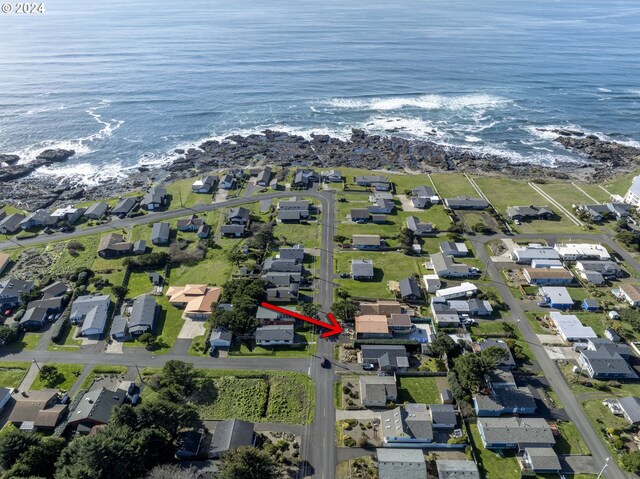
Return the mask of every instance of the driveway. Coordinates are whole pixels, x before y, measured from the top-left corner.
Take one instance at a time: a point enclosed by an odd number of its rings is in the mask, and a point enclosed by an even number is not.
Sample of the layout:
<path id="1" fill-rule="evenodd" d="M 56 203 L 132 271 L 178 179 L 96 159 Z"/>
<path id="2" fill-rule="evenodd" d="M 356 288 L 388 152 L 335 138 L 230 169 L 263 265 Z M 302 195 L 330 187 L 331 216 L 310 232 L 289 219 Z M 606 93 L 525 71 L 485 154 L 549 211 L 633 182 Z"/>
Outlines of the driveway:
<path id="1" fill-rule="evenodd" d="M 336 420 L 356 419 L 361 421 L 364 420 L 371 420 L 376 419 L 380 420 L 381 416 L 380 412 L 364 409 L 366 410 L 336 410 Z"/>
<path id="2" fill-rule="evenodd" d="M 195 337 L 204 335 L 206 331 L 206 326 L 204 321 L 195 321 L 189 318 L 184 318 L 184 323 L 178 335 L 177 339 L 194 339 Z"/>

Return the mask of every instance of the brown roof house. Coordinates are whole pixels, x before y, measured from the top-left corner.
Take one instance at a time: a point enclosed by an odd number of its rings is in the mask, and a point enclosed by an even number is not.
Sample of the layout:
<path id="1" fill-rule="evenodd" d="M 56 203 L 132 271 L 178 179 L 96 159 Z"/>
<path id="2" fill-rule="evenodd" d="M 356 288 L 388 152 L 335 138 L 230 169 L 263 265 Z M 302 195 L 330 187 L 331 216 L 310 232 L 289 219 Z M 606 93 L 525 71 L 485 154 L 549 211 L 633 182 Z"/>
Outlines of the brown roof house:
<path id="1" fill-rule="evenodd" d="M 355 318 L 355 327 L 357 339 L 379 339 L 392 338 L 392 334 L 389 330 L 388 321 L 386 315 L 362 315 Z"/>
<path id="2" fill-rule="evenodd" d="M 61 398 L 58 390 L 50 389 L 23 392 L 13 396 L 9 407 L 13 406 L 7 421 L 24 430 L 50 430 L 54 429 L 67 409 L 67 405 L 59 403 Z"/>
<path id="3" fill-rule="evenodd" d="M 110 233 L 102 237 L 98 249 L 98 255 L 103 258 L 110 258 L 117 257 L 129 254 L 132 252 L 133 246 L 131 242 L 126 241 L 122 235 L 117 233 Z"/>
<path id="4" fill-rule="evenodd" d="M 210 317 L 212 304 L 218 302 L 222 292 L 222 288 L 198 284 L 189 284 L 184 286 L 170 286 L 166 294 L 169 298 L 169 302 L 175 306 L 184 307 L 185 312 L 184 315 L 190 319 L 205 320 Z"/>

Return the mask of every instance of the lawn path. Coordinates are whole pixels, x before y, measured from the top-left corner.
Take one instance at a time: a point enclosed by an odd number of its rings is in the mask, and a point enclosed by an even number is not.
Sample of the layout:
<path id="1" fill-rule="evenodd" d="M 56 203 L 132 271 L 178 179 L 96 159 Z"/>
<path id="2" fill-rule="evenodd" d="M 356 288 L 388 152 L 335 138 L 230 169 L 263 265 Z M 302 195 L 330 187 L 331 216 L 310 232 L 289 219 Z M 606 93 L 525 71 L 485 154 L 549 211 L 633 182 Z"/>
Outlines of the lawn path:
<path id="1" fill-rule="evenodd" d="M 29 370 L 17 390 L 24 391 L 28 391 L 31 387 L 37 376 L 38 376 L 39 370 L 35 363 L 32 363 Z"/>
<path id="2" fill-rule="evenodd" d="M 569 220 L 573 222 L 577 226 L 583 226 L 583 223 L 580 221 L 565 208 L 558 202 L 536 185 L 532 182 L 528 182 L 529 186 L 536 191 L 546 199 L 549 201 L 565 214 Z"/>
<path id="3" fill-rule="evenodd" d="M 591 196 L 574 182 L 572 182 L 572 185 L 597 204 L 601 204 L 601 203 Z"/>
<path id="4" fill-rule="evenodd" d="M 85 365 L 83 370 L 76 380 L 74 384 L 70 389 L 68 393 L 69 396 L 72 397 L 90 374 L 93 370 L 93 366 L 89 366 Z"/>

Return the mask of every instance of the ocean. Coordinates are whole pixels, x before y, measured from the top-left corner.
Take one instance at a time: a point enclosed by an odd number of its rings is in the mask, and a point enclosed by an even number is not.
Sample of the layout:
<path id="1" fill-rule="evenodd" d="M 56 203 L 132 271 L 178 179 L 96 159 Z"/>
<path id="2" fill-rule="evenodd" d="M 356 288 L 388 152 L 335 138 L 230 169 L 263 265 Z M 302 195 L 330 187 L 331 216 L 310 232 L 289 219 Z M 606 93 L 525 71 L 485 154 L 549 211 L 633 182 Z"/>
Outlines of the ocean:
<path id="1" fill-rule="evenodd" d="M 329 0 L 221 1 L 217 0 L 80 2 L 67 0 L 45 0 L 45 14 L 0 14 L 0 153 L 17 153 L 28 163 L 41 149 L 56 147 L 76 149 L 77 155 L 62 165 L 38 170 L 42 175 L 74 176 L 87 185 L 124 174 L 142 164 L 151 165 L 171 161 L 174 149 L 195 146 L 205 139 L 272 128 L 308 136 L 313 132 L 349 137 L 351 128 L 423 139 L 509 156 L 515 162 L 528 161 L 552 167 L 556 161 L 582 161 L 553 143 L 554 135 L 537 129 L 568 128 L 640 146 L 640 3 L 636 0 L 538 0 L 534 2 L 497 0 L 437 0 L 359 1 Z"/>

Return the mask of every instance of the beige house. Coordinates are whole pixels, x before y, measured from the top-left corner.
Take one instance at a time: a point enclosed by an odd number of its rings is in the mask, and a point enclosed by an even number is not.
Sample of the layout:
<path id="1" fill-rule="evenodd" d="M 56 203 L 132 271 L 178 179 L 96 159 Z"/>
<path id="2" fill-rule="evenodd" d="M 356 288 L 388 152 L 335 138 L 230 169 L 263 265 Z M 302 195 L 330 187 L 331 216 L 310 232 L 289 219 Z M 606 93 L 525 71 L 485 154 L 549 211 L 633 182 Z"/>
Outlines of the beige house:
<path id="1" fill-rule="evenodd" d="M 205 320 L 209 318 L 211 313 L 212 304 L 218 302 L 222 292 L 222 288 L 198 284 L 190 284 L 183 286 L 170 286 L 166 294 L 171 304 L 178 307 L 184 308 L 184 316 L 196 320 Z"/>

